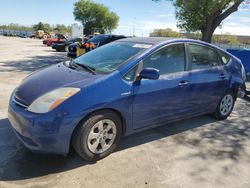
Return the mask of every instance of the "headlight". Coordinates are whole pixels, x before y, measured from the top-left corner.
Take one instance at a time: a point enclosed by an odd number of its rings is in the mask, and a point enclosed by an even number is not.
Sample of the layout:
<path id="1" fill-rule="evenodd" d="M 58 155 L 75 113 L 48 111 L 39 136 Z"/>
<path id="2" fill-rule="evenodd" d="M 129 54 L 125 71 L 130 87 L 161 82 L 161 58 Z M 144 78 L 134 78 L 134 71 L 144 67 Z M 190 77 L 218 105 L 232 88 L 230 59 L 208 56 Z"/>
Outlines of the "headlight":
<path id="1" fill-rule="evenodd" d="M 66 87 L 64 88 L 60 88 L 45 94 L 40 97 L 33 102 L 28 108 L 29 111 L 36 113 L 46 113 L 52 110 L 62 103 L 63 102 L 81 90 L 78 88 Z"/>

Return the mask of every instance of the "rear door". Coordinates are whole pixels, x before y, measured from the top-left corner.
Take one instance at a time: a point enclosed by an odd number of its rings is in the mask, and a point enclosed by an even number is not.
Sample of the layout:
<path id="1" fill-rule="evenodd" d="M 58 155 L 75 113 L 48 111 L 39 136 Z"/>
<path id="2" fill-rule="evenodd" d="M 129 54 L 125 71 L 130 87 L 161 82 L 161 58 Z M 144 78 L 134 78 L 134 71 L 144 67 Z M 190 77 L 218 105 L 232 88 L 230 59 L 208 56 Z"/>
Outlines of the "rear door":
<path id="1" fill-rule="evenodd" d="M 189 97 L 193 107 L 193 111 L 198 113 L 209 112 L 215 110 L 218 102 L 223 95 L 226 91 L 228 87 L 229 81 L 229 75 L 226 67 L 221 62 L 217 50 L 213 48 L 199 44 L 190 43 L 188 44 L 189 60 L 189 73 L 188 78 L 190 85 L 191 92 Z"/>

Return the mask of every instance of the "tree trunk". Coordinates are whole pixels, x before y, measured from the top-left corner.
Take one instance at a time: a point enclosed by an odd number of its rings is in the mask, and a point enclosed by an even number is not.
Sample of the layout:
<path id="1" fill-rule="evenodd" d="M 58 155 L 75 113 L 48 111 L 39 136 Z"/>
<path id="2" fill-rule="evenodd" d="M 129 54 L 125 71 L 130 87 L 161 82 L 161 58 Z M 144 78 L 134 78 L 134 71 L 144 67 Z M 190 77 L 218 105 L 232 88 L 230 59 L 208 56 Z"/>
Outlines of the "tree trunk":
<path id="1" fill-rule="evenodd" d="M 215 30 L 221 23 L 221 22 L 231 14 L 234 12 L 235 12 L 239 9 L 238 8 L 240 5 L 244 0 L 235 0 L 234 4 L 232 6 L 222 13 L 218 15 L 215 13 L 212 17 L 207 20 L 208 21 L 204 29 L 205 30 L 201 30 L 202 34 L 202 41 L 204 41 L 210 43 L 212 42 L 212 37 Z"/>
<path id="2" fill-rule="evenodd" d="M 205 42 L 211 43 L 212 41 L 213 34 L 217 26 L 213 21 L 213 19 L 210 19 L 207 23 L 205 28 L 202 30 L 201 31 L 202 35 L 202 39 L 201 40 Z"/>
<path id="3" fill-rule="evenodd" d="M 210 43 L 212 42 L 212 38 L 213 32 L 211 31 L 206 31 L 202 32 L 202 41 Z"/>

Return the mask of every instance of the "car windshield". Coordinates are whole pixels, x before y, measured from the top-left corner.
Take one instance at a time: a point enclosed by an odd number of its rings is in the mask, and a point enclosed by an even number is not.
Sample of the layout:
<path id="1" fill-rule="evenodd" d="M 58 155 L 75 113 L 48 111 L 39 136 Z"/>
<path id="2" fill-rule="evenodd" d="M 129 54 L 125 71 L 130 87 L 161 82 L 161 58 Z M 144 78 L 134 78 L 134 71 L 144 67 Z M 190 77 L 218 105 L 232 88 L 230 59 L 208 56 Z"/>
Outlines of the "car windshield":
<path id="1" fill-rule="evenodd" d="M 108 35 L 100 35 L 96 36 L 90 39 L 89 42 L 98 43 L 98 42 L 102 42 L 106 41 L 109 37 Z"/>
<path id="2" fill-rule="evenodd" d="M 91 51 L 75 59 L 74 63 L 75 62 L 78 64 L 82 64 L 89 67 L 93 68 L 97 73 L 102 73 L 106 74 L 110 73 L 114 71 L 122 64 L 132 57 L 148 48 L 149 48 L 153 45 L 144 44 L 140 44 L 132 42 L 114 42 L 109 44 L 108 44 Z"/>

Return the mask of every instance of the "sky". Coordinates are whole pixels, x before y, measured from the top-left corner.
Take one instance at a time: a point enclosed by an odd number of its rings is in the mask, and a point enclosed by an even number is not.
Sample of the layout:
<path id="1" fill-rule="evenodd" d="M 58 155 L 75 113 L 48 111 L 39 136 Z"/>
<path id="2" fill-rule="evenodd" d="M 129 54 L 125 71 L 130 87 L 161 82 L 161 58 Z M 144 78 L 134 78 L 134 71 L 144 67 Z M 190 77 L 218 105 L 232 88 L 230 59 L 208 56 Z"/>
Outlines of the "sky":
<path id="1" fill-rule="evenodd" d="M 177 21 L 175 18 L 175 10 L 171 3 L 164 0 L 158 2 L 154 2 L 151 0 L 93 0 L 96 2 L 101 3 L 110 8 L 110 10 L 115 12 L 119 15 L 120 19 L 118 28 L 112 33 L 118 34 L 133 35 L 133 28 L 135 24 L 135 32 L 136 36 L 147 36 L 155 29 L 171 28 L 176 31 L 180 31 L 176 28 Z M 78 0 L 8 0 L 1 2 L 0 11 L 0 24 L 17 23 L 23 25 L 32 25 L 38 23 L 39 21 L 51 24 L 63 24 L 70 25 L 74 23 L 79 23 L 74 20 L 73 11 L 74 3 Z M 248 8 L 242 8 L 237 12 L 229 16 L 223 23 L 222 28 L 218 28 L 215 33 L 219 34 L 228 33 L 240 35 L 250 35 L 250 7 Z"/>

